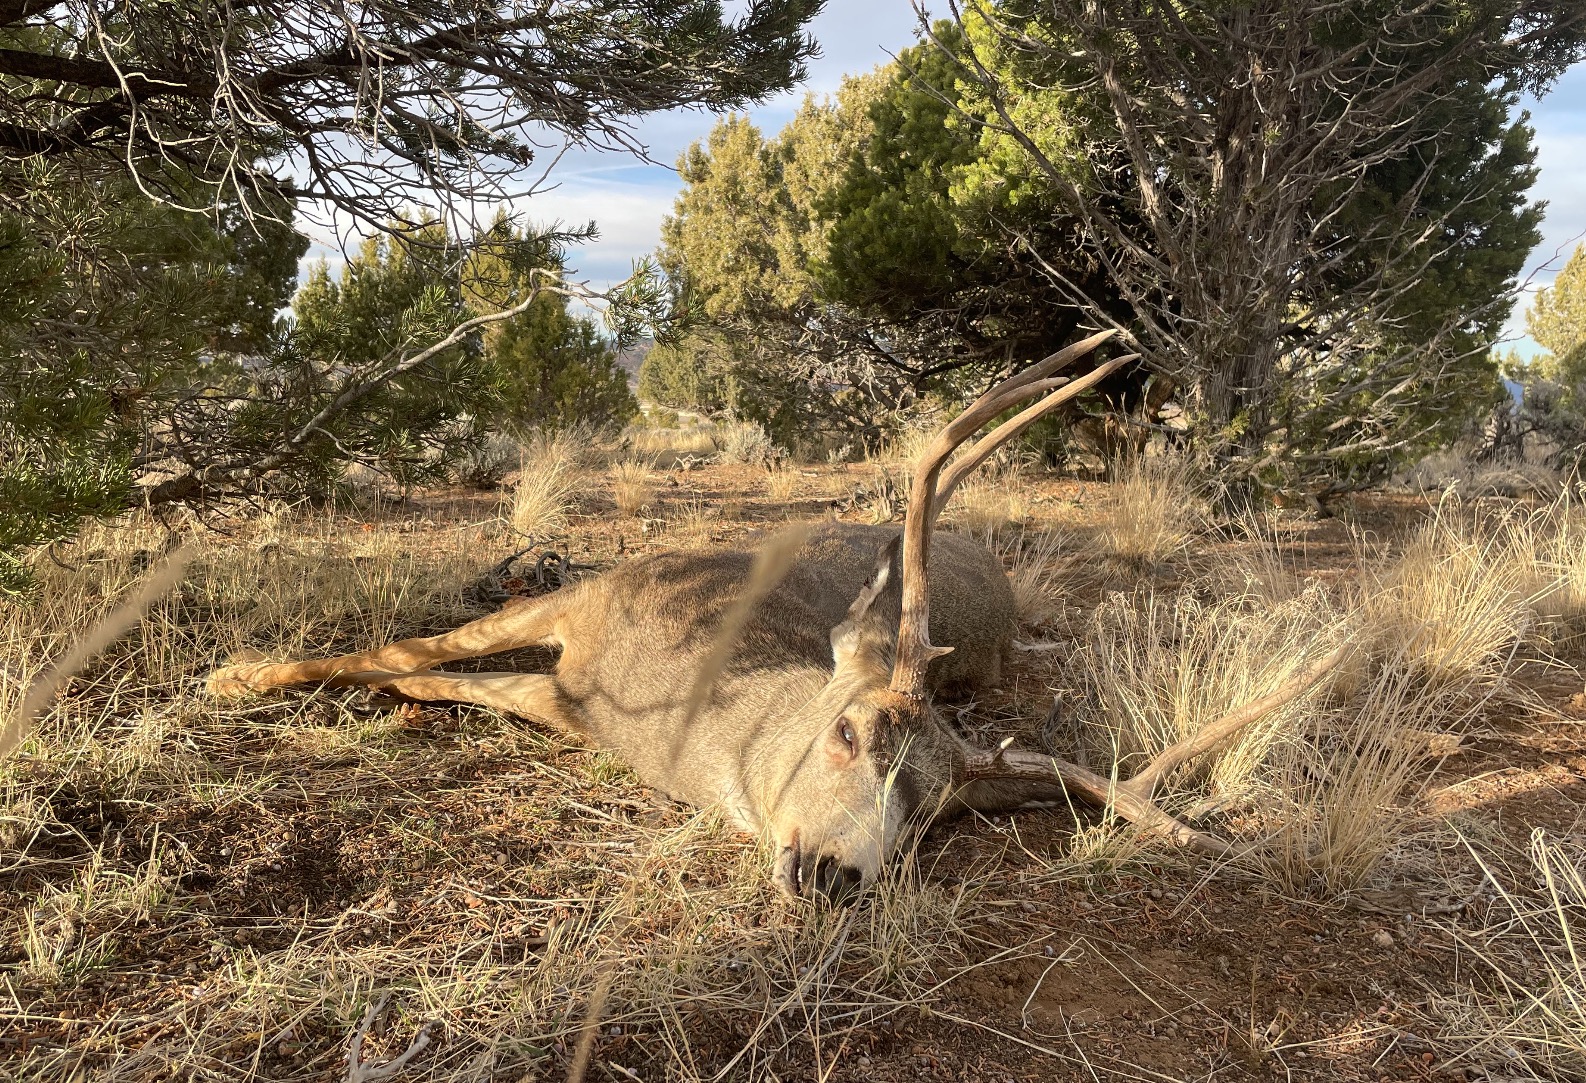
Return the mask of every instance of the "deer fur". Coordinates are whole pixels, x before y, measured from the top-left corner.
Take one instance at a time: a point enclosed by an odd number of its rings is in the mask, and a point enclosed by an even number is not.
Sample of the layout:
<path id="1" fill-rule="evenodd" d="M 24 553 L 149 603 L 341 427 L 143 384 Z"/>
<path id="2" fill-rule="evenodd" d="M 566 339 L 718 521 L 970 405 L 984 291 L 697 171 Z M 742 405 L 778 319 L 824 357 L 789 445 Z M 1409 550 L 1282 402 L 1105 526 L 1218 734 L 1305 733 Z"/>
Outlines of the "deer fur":
<path id="1" fill-rule="evenodd" d="M 1110 337 L 1105 331 L 1057 353 L 990 389 L 943 429 L 918 462 L 904 527 L 828 523 L 804 535 L 774 584 L 762 590 L 754 548 L 673 552 L 632 559 L 601 576 L 438 635 L 321 661 L 229 665 L 209 675 L 209 689 L 222 696 L 306 683 L 371 686 L 414 700 L 470 702 L 537 719 L 619 752 L 646 783 L 690 804 L 722 806 L 739 825 L 772 841 L 774 880 L 788 893 L 842 897 L 875 876 L 909 832 L 966 809 L 993 811 L 1073 797 L 1110 810 L 1186 846 L 1226 854 L 1228 845 L 1169 816 L 1152 802 L 1163 777 L 1310 686 L 1342 656 L 1336 652 L 1282 688 L 1167 749 L 1133 779 L 1121 782 L 1039 753 L 973 749 L 936 707 L 936 697 L 957 688 L 976 690 L 996 685 L 1014 626 L 1013 593 L 997 558 L 978 542 L 933 530 L 936 518 L 958 484 L 990 453 L 1046 412 L 1099 382 L 1135 355 L 1112 359 L 1071 382 L 1052 373 Z M 536 645 L 560 649 L 553 673 L 456 673 L 432 668 L 450 661 Z M 991 421 L 1035 397 L 1041 400 L 1001 423 L 950 463 L 952 454 Z M 742 598 L 750 606 L 741 625 L 734 607 Z"/>
<path id="2" fill-rule="evenodd" d="M 777 855 L 776 882 L 793 894 L 815 887 L 834 895 L 876 874 L 906 828 L 966 804 L 946 792 L 967 749 L 937 714 L 928 729 L 902 734 L 885 720 L 902 585 L 897 567 L 901 527 L 833 523 L 815 528 L 795 553 L 788 572 L 753 609 L 724 670 L 691 720 L 685 702 L 727 608 L 744 592 L 756 554 L 753 548 L 672 552 L 636 558 L 605 574 L 434 637 L 404 641 L 361 654 L 293 664 L 244 664 L 215 671 L 208 684 L 217 695 L 232 695 L 301 683 L 372 686 L 411 699 L 478 703 L 540 720 L 617 752 L 646 783 L 680 801 L 722 806 L 741 828 L 770 835 Z M 933 634 L 953 651 L 931 664 L 932 690 L 977 691 L 995 686 L 1014 630 L 1014 599 L 997 557 L 976 541 L 945 532 L 936 539 L 932 583 L 937 595 Z M 554 673 L 443 673 L 430 667 L 461 658 L 535 645 L 560 649 Z M 1018 805 L 1033 787 L 978 787 L 976 807 Z"/>

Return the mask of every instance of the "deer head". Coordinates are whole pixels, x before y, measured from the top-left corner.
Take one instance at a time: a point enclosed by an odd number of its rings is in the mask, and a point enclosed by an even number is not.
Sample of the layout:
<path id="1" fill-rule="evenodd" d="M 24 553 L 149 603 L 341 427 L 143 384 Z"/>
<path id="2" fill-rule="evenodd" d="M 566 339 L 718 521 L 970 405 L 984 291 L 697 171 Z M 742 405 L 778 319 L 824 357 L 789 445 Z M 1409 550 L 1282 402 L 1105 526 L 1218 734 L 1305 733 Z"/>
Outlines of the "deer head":
<path id="1" fill-rule="evenodd" d="M 1276 690 L 1164 752 L 1127 783 L 1110 779 L 1047 755 L 1010 749 L 977 750 L 961 739 L 932 702 L 927 677 L 932 662 L 951 651 L 929 642 L 929 568 L 934 523 L 958 484 L 994 451 L 1050 410 L 1083 392 L 1138 355 L 1119 357 L 1070 382 L 1053 374 L 1112 335 L 1103 331 L 994 386 L 941 429 L 915 467 L 903 535 L 881 553 L 876 570 L 831 635 L 835 670 L 824 688 L 789 719 L 786 746 L 793 756 L 761 803 L 776 850 L 775 879 L 784 892 L 841 899 L 872 879 L 911 832 L 945 813 L 1072 798 L 1107 809 L 1193 848 L 1224 853 L 1228 845 L 1169 816 L 1152 802 L 1155 787 L 1176 767 L 1222 743 L 1248 724 L 1303 692 L 1342 657 L 1338 651 Z M 993 418 L 1036 397 L 1036 401 L 975 443 L 949 467 L 948 459 Z"/>

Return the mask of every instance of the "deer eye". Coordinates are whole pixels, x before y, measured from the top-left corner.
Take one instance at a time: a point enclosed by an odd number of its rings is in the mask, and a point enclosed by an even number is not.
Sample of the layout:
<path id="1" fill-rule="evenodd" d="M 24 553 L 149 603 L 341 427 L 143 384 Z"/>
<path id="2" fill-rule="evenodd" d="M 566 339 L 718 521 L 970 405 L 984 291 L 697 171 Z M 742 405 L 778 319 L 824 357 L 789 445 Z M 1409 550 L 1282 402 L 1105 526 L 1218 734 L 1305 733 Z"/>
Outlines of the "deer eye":
<path id="1" fill-rule="evenodd" d="M 846 745 L 850 755 L 856 754 L 857 748 L 856 736 L 852 727 L 847 719 L 843 718 L 838 721 L 836 729 L 838 735 Z"/>

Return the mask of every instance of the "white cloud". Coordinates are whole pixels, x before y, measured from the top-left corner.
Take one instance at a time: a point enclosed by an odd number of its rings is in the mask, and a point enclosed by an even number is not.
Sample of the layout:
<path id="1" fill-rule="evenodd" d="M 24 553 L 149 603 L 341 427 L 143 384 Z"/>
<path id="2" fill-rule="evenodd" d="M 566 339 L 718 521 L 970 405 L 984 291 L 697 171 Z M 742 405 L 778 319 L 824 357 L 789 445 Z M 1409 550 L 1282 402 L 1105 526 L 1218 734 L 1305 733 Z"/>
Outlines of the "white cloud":
<path id="1" fill-rule="evenodd" d="M 1515 346 L 1524 356 L 1537 352 L 1540 348 L 1524 334 L 1524 313 L 1536 291 L 1549 285 L 1577 245 L 1586 240 L 1586 201 L 1581 190 L 1586 181 L 1586 65 L 1569 72 L 1550 97 L 1532 105 L 1536 138 L 1538 177 L 1530 198 L 1548 203 L 1541 227 L 1542 240 L 1530 253 L 1521 276 L 1523 288 L 1504 330 L 1504 337 L 1516 339 Z"/>
<path id="2" fill-rule="evenodd" d="M 513 205 L 535 223 L 598 224 L 599 239 L 569 251 L 569 271 L 598 290 L 626 278 L 634 261 L 653 251 L 658 244 L 661 219 L 670 212 L 681 182 L 671 166 L 690 143 L 705 138 L 718 117 L 700 110 L 676 110 L 643 118 L 632 131 L 651 162 L 626 153 L 572 147 L 563 156 L 549 179 L 556 187 Z M 1567 73 L 1546 99 L 1527 102 L 1536 131 L 1539 177 L 1530 197 L 1548 202 L 1542 241 L 1529 256 L 1522 279 L 1529 277 L 1528 292 L 1546 286 L 1586 231 L 1586 201 L 1580 189 L 1586 184 L 1586 64 Z M 835 93 L 844 75 L 864 72 L 913 42 L 916 21 L 910 0 L 867 0 L 862 3 L 830 3 L 809 27 L 821 46 L 821 55 L 809 63 L 809 81 L 749 111 L 754 122 L 770 135 L 790 120 L 806 93 Z M 318 243 L 309 255 L 337 256 L 333 237 L 341 216 L 329 215 L 330 220 L 312 233 Z M 1506 336 L 1520 337 L 1529 294 L 1523 294 L 1506 327 Z M 1523 352 L 1534 352 L 1536 345 L 1525 338 L 1518 343 Z"/>
<path id="3" fill-rule="evenodd" d="M 625 183 L 611 174 L 590 172 L 561 177 L 561 186 L 516 204 L 513 209 L 538 225 L 556 223 L 573 228 L 593 220 L 599 231 L 599 238 L 571 249 L 568 260 L 571 276 L 600 289 L 628 277 L 633 262 L 652 252 L 658 244 L 661 220 L 671 210 L 677 187 L 676 177 L 668 175 L 667 181 L 644 183 Z"/>

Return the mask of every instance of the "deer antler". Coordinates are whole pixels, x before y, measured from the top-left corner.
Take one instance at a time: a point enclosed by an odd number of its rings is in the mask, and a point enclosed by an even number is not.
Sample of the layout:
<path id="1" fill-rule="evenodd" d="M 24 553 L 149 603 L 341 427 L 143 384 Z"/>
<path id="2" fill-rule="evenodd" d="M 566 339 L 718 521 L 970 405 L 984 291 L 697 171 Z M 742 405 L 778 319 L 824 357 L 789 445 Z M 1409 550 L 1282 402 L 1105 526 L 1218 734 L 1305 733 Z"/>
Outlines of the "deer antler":
<path id="1" fill-rule="evenodd" d="M 1072 381 L 1052 378 L 1057 371 L 1095 348 L 1116 333 L 1108 329 L 1050 355 L 1030 368 L 992 387 L 942 429 L 915 466 L 903 537 L 902 580 L 902 609 L 891 690 L 919 702 L 925 697 L 927 668 L 932 660 L 951 649 L 935 647 L 929 641 L 929 611 L 927 573 L 930 539 L 938 514 L 955 487 L 998 446 L 1018 434 L 1041 415 L 1090 388 L 1137 355 L 1130 355 L 1105 362 L 1092 372 Z M 977 442 L 938 487 L 944 464 L 957 448 L 999 414 L 1045 392 L 1045 397 Z"/>
<path id="2" fill-rule="evenodd" d="M 1049 783 L 1056 780 L 1067 793 L 1097 808 L 1111 808 L 1121 817 L 1200 852 L 1221 856 L 1232 852 L 1228 842 L 1193 828 L 1162 810 L 1153 800 L 1155 788 L 1169 772 L 1231 739 L 1244 728 L 1303 694 L 1344 659 L 1350 647 L 1346 643 L 1290 678 L 1271 693 L 1234 710 L 1163 751 L 1132 778 L 1122 782 L 1102 776 L 1077 765 L 1045 754 L 1010 749 L 1011 739 L 997 750 L 969 753 L 963 762 L 961 781 L 1004 778 Z"/>

